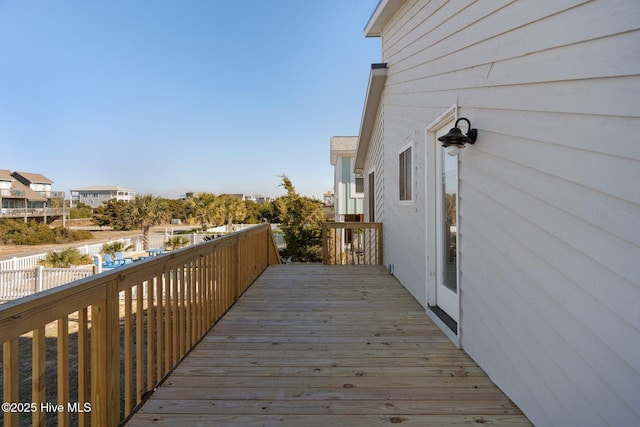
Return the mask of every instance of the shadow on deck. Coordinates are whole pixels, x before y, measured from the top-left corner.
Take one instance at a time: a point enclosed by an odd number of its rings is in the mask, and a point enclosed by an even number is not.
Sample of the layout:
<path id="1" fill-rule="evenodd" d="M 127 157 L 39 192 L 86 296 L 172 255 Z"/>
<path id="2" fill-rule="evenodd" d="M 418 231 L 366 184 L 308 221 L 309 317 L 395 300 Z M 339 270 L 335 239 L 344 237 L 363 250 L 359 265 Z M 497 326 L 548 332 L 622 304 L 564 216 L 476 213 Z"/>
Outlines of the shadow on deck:
<path id="1" fill-rule="evenodd" d="M 445 426 L 486 424 L 507 426 L 530 425 L 529 421 L 462 350 L 458 350 L 428 318 L 423 309 L 392 275 L 380 266 L 271 265 L 154 393 L 127 425 L 136 426 L 215 425 L 306 426 L 350 425 L 365 426 L 396 424 L 422 426 Z"/>

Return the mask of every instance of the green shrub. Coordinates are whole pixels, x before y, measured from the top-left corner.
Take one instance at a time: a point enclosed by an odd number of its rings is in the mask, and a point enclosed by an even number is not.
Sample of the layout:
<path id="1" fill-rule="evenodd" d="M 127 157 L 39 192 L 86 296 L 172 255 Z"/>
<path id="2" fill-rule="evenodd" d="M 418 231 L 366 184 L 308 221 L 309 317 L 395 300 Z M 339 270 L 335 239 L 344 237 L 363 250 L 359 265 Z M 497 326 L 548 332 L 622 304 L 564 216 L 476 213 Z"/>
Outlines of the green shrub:
<path id="1" fill-rule="evenodd" d="M 89 240 L 94 237 L 89 231 L 75 231 L 60 227 L 51 228 L 46 224 L 34 221 L 25 222 L 5 219 L 0 221 L 0 241 L 5 244 L 26 245 L 54 244 L 61 243 L 67 243 L 82 240 Z"/>
<path id="2" fill-rule="evenodd" d="M 56 251 L 48 253 L 46 259 L 40 261 L 40 264 L 52 268 L 68 268 L 77 265 L 84 265 L 92 263 L 92 259 L 89 255 L 81 254 L 77 248 L 68 248 L 61 251 Z"/>
<path id="3" fill-rule="evenodd" d="M 92 218 L 93 214 L 93 209 L 89 207 L 80 207 L 76 208 L 71 208 L 70 211 L 70 219 Z"/>
<path id="4" fill-rule="evenodd" d="M 169 250 L 173 250 L 181 248 L 185 246 L 190 242 L 188 238 L 183 236 L 174 236 L 170 238 L 169 238 L 167 242 L 165 242 L 165 248 Z"/>

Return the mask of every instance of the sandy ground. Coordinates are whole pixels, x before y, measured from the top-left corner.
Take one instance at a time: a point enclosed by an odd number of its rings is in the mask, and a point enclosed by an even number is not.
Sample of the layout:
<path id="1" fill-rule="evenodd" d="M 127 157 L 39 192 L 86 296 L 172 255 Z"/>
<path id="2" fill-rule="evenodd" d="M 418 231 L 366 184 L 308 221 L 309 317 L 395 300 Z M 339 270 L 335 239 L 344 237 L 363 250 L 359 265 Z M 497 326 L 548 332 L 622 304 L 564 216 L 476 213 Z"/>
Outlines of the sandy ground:
<path id="1" fill-rule="evenodd" d="M 70 228 L 75 229 L 80 229 L 89 230 L 94 235 L 94 239 L 61 244 L 31 245 L 8 245 L 0 244 L 0 260 L 9 259 L 16 256 L 26 256 L 44 253 L 56 249 L 63 249 L 69 247 L 76 247 L 85 244 L 101 243 L 116 239 L 143 234 L 141 230 L 125 231 L 114 231 L 106 226 L 102 228 L 94 226 L 79 226 Z M 163 225 L 152 228 L 152 233 L 164 233 L 167 228 L 171 228 L 176 229 L 176 227 L 171 225 Z"/>

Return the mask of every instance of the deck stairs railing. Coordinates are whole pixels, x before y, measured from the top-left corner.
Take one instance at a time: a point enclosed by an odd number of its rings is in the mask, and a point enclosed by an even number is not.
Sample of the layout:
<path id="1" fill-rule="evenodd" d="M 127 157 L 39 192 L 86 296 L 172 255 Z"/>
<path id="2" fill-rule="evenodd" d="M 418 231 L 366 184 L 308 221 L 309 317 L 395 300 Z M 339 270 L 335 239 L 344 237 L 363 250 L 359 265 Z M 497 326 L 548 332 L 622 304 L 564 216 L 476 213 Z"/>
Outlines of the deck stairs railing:
<path id="1" fill-rule="evenodd" d="M 323 264 L 374 264 L 383 265 L 383 256 L 382 223 L 360 222 L 325 222 L 322 229 L 323 253 Z"/>

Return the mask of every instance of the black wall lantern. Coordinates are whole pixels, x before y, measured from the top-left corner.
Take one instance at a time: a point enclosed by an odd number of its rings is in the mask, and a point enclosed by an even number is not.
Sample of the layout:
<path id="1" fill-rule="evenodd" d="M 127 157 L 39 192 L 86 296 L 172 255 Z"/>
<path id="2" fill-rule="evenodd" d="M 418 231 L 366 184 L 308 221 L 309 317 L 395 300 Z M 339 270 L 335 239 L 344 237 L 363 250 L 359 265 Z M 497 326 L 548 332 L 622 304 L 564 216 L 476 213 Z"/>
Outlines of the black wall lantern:
<path id="1" fill-rule="evenodd" d="M 473 129 L 469 120 L 464 118 L 457 119 L 453 128 L 445 135 L 438 138 L 438 141 L 442 142 L 442 147 L 448 147 L 447 153 L 453 156 L 458 154 L 459 150 L 464 147 L 466 143 L 474 144 L 477 138 L 477 129 Z M 463 120 L 466 121 L 468 125 L 468 132 L 464 135 L 458 126 L 458 123 Z"/>

